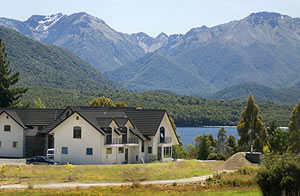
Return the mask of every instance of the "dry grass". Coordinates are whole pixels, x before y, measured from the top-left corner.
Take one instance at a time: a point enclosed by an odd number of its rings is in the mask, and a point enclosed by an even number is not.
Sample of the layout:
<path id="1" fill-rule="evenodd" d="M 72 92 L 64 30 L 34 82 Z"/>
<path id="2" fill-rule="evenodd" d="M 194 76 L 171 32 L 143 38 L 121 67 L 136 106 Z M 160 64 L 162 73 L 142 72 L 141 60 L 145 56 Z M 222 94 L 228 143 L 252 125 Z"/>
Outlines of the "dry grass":
<path id="1" fill-rule="evenodd" d="M 40 165 L 42 166 L 30 165 L 23 166 L 21 170 L 18 166 L 6 166 L 4 174 L 0 179 L 0 184 L 13 184 L 18 183 L 29 184 L 37 184 L 72 181 L 77 182 L 118 182 L 152 180 L 164 180 L 185 178 L 202 175 L 212 174 L 224 162 L 213 162 L 205 163 L 194 160 L 187 161 L 177 162 L 160 163 L 140 164 L 118 165 L 82 165 L 74 166 L 71 177 L 68 167 L 63 165 L 48 166 Z"/>
<path id="2" fill-rule="evenodd" d="M 30 196 L 47 195 L 62 195 L 66 196 L 71 195 L 96 195 L 101 196 L 108 195 L 129 196 L 127 195 L 144 196 L 156 195 L 165 196 L 179 196 L 192 195 L 215 196 L 236 196 L 234 195 L 261 196 L 262 194 L 256 186 L 248 187 L 221 188 L 210 188 L 206 187 L 201 184 L 190 184 L 188 185 L 167 186 L 161 185 L 133 186 L 111 187 L 102 187 L 83 189 L 78 188 L 65 190 L 29 190 L 31 189 L 19 191 L 15 190 L 5 191 L 0 192 L 0 195 L 26 195 Z"/>

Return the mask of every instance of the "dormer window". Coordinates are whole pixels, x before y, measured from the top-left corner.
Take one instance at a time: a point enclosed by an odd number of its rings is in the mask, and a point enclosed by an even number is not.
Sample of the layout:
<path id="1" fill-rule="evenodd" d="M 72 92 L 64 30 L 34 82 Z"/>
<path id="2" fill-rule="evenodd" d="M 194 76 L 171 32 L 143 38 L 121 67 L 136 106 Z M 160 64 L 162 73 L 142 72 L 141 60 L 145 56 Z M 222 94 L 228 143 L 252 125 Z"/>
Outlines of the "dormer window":
<path id="1" fill-rule="evenodd" d="M 11 126 L 9 125 L 4 125 L 4 131 L 6 132 L 10 132 L 11 130 Z"/>
<path id="2" fill-rule="evenodd" d="M 81 137 L 81 127 L 77 126 L 73 128 L 73 138 L 78 139 L 82 138 Z"/>

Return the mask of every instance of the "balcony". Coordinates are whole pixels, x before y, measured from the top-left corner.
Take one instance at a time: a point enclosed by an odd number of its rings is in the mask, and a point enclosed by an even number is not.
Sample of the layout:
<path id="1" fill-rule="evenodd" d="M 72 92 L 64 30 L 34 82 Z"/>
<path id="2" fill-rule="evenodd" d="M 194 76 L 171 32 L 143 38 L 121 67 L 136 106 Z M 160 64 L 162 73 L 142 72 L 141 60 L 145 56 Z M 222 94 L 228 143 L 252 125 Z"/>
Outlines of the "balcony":
<path id="1" fill-rule="evenodd" d="M 109 139 L 105 139 L 105 145 L 111 145 L 126 144 L 138 144 L 138 138 L 130 138 L 126 139 L 122 138 L 113 138 L 112 141 L 109 137 Z"/>
<path id="2" fill-rule="evenodd" d="M 172 143 L 172 137 L 162 137 L 158 139 L 158 143 L 161 144 L 168 144 Z"/>

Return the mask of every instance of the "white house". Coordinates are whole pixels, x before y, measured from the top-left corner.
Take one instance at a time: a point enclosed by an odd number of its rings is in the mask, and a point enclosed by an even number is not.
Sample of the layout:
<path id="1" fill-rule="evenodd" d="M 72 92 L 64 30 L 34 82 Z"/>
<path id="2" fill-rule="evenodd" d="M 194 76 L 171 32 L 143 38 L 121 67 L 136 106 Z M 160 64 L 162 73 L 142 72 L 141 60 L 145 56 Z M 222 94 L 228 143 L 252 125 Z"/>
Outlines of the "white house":
<path id="1" fill-rule="evenodd" d="M 14 113 L 16 120 L 12 117 L 11 122 L 7 122 L 0 117 L 0 126 L 4 127 L 5 123 L 12 126 L 14 123 L 14 130 L 19 134 L 19 138 L 23 137 L 23 143 L 19 140 L 17 141 L 24 156 L 33 154 L 35 144 L 40 153 L 35 155 L 43 155 L 47 148 L 55 148 L 55 152 L 54 157 L 55 161 L 62 163 L 85 164 L 103 164 L 126 163 L 149 162 L 153 160 L 167 161 L 172 159 L 172 146 L 179 144 L 177 137 L 166 110 L 150 110 L 130 108 L 113 108 L 91 107 L 68 107 L 64 110 L 51 110 L 43 109 L 39 110 L 25 109 L 2 109 L 5 118 L 6 112 Z M 0 156 L 12 157 L 12 149 L 7 149 L 5 154 L 1 153 L 1 145 L 0 150 Z M 18 154 L 18 157 L 23 155 Z"/>

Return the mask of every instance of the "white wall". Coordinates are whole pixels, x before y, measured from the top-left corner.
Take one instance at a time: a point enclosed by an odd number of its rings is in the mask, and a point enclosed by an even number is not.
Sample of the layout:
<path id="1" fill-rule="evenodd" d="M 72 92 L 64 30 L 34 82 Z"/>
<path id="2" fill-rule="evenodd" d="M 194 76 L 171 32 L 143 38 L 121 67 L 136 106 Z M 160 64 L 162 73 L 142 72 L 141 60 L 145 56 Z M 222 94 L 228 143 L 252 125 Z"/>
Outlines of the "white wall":
<path id="1" fill-rule="evenodd" d="M 2 113 L 2 115 L 0 115 L 0 139 L 1 143 L 0 152 L 0 157 L 23 157 L 24 147 L 24 130 L 20 125 L 5 113 Z M 11 127 L 11 131 L 9 132 L 4 132 L 4 125 L 10 125 Z M 17 148 L 13 148 L 13 141 L 14 141 L 18 142 L 18 146 Z M 6 117 L 8 116 L 8 120 Z"/>
<path id="2" fill-rule="evenodd" d="M 104 136 L 97 130 L 81 117 L 75 113 L 66 120 L 52 131 L 50 132 L 53 133 L 54 131 L 54 145 L 55 151 L 54 160 L 58 162 L 63 163 L 69 162 L 73 164 L 101 164 L 102 162 L 101 156 L 104 145 Z M 73 138 L 73 127 L 80 126 L 82 129 L 81 135 L 81 139 Z M 68 154 L 61 154 L 61 147 L 68 147 Z M 86 148 L 93 148 L 93 155 L 86 155 Z M 79 120 L 76 120 L 77 115 L 79 118 Z"/>
<path id="3" fill-rule="evenodd" d="M 152 150 L 154 155 L 158 156 L 158 148 L 159 146 L 162 147 L 162 161 L 169 161 L 173 159 L 171 158 L 164 158 L 164 147 L 170 147 L 173 145 L 177 145 L 179 144 L 177 140 L 176 136 L 174 132 L 170 121 L 167 115 L 167 113 L 165 113 L 160 125 L 154 137 L 152 142 L 153 145 Z M 159 144 L 160 132 L 160 128 L 163 127 L 165 128 L 165 137 L 171 137 L 172 139 L 172 143 L 166 144 Z"/>

